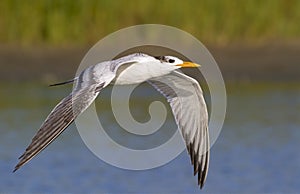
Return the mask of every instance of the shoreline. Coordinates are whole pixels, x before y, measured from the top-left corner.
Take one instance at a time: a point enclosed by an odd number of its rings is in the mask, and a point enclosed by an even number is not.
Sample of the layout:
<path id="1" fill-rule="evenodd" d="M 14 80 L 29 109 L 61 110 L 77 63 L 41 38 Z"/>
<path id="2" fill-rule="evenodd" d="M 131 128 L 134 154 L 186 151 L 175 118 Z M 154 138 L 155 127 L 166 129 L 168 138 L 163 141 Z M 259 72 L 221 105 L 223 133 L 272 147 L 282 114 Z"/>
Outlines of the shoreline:
<path id="1" fill-rule="evenodd" d="M 224 78 L 225 82 L 254 82 L 258 81 L 269 82 L 295 82 L 300 81 L 300 44 L 271 44 L 255 46 L 234 44 L 232 45 L 219 47 L 215 46 L 206 46 L 217 62 Z M 0 78 L 1 82 L 41 81 L 46 82 L 51 82 L 65 80 L 69 79 L 73 77 L 81 60 L 90 47 L 56 48 L 48 48 L 44 47 L 30 48 L 21 48 L 14 46 L 1 46 L 0 48 Z"/>

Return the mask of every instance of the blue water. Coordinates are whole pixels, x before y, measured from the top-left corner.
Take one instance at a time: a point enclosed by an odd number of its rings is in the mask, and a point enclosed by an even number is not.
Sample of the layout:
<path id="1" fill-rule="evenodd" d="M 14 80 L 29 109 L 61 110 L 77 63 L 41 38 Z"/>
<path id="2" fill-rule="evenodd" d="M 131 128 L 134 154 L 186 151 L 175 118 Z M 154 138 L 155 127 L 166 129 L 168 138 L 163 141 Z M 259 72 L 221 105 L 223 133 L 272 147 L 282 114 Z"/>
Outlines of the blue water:
<path id="1" fill-rule="evenodd" d="M 15 173 L 11 173 L 18 157 L 30 142 L 38 127 L 54 105 L 71 89 L 67 87 L 47 88 L 40 84 L 17 84 L 13 85 L 1 86 L 2 96 L 0 105 L 0 140 L 1 144 L 0 155 L 0 193 L 122 193 L 126 192 L 135 193 L 239 193 L 300 193 L 300 187 L 300 85 L 291 86 L 287 84 L 280 85 L 270 84 L 253 85 L 249 84 L 236 85 L 228 87 L 228 106 L 226 120 L 222 131 L 217 141 L 212 147 L 209 173 L 203 190 L 199 190 L 196 179 L 193 175 L 189 157 L 186 152 L 181 153 L 176 159 L 161 167 L 154 169 L 142 171 L 133 171 L 120 169 L 105 163 L 92 154 L 82 141 L 74 125 L 70 126 L 60 137 L 35 158 Z M 174 122 L 169 116 L 167 122 Z M 99 103 L 96 108 L 106 105 Z M 136 96 L 137 100 L 144 96 Z M 110 116 L 104 114 L 105 118 Z"/>

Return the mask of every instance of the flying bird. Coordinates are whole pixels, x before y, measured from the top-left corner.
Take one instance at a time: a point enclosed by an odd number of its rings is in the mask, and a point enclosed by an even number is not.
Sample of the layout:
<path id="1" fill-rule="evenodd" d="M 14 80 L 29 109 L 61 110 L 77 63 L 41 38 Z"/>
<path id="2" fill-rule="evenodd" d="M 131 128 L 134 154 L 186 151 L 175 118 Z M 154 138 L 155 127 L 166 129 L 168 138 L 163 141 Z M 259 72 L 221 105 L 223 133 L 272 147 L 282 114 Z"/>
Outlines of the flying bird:
<path id="1" fill-rule="evenodd" d="M 198 174 L 198 185 L 202 188 L 205 182 L 207 176 L 209 163 L 209 151 L 210 147 L 209 140 L 207 108 L 200 85 L 196 80 L 178 71 L 179 68 L 196 67 L 200 65 L 190 62 L 185 62 L 178 58 L 173 56 L 162 56 L 156 57 L 141 53 L 136 53 L 114 60 L 102 62 L 84 69 L 79 75 L 72 80 L 54 85 L 60 85 L 74 82 L 74 87 L 71 93 L 59 102 L 50 113 L 25 151 L 19 158 L 19 163 L 14 167 L 14 172 L 38 154 L 59 136 L 74 120 L 79 115 L 89 107 L 101 91 L 104 88 L 110 84 L 123 85 L 147 82 L 162 94 L 167 100 L 171 108 L 177 124 L 185 142 L 187 150 L 190 156 L 192 164 L 194 168 L 194 175 Z"/>

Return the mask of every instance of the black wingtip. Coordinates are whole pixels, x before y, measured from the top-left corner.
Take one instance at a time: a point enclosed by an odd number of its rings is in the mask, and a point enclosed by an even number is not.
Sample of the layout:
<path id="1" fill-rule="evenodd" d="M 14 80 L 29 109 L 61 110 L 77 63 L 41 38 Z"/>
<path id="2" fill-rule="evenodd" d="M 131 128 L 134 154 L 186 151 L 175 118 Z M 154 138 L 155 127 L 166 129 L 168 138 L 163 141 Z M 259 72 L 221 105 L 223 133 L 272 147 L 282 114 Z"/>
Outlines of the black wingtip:
<path id="1" fill-rule="evenodd" d="M 14 174 L 19 168 L 20 167 L 16 166 L 13 171 Z"/>
<path id="2" fill-rule="evenodd" d="M 204 181 L 202 175 L 202 174 L 199 170 L 198 175 L 198 184 L 200 187 L 200 189 L 202 189 L 204 185 Z"/>
<path id="3" fill-rule="evenodd" d="M 19 169 L 21 168 L 19 167 L 22 167 L 24 163 L 21 162 L 23 161 L 19 161 L 18 163 L 14 168 L 13 173 L 14 173 Z"/>
<path id="4" fill-rule="evenodd" d="M 70 80 L 63 82 L 53 84 L 49 85 L 49 87 L 62 85 L 74 82 L 75 79 L 71 79 L 73 80 Z"/>
<path id="5" fill-rule="evenodd" d="M 203 189 L 204 184 L 200 184 L 200 189 Z"/>
<path id="6" fill-rule="evenodd" d="M 22 155 L 18 157 L 19 161 L 22 157 L 23 159 L 23 157 L 25 153 L 22 154 Z"/>

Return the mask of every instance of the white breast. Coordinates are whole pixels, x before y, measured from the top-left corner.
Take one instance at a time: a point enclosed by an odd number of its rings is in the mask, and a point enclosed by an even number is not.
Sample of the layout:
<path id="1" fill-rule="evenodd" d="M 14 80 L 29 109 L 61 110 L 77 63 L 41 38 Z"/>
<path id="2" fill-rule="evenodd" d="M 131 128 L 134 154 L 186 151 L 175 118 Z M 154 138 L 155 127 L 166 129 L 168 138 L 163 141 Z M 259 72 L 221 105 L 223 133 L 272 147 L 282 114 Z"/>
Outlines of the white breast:
<path id="1" fill-rule="evenodd" d="M 143 82 L 154 77 L 162 76 L 168 74 L 175 69 L 173 67 L 166 64 L 163 64 L 158 61 L 154 61 L 141 63 L 136 63 L 128 65 L 124 65 L 120 67 L 119 67 L 117 75 L 115 79 L 115 84 L 120 85 L 131 84 L 135 84 Z"/>

